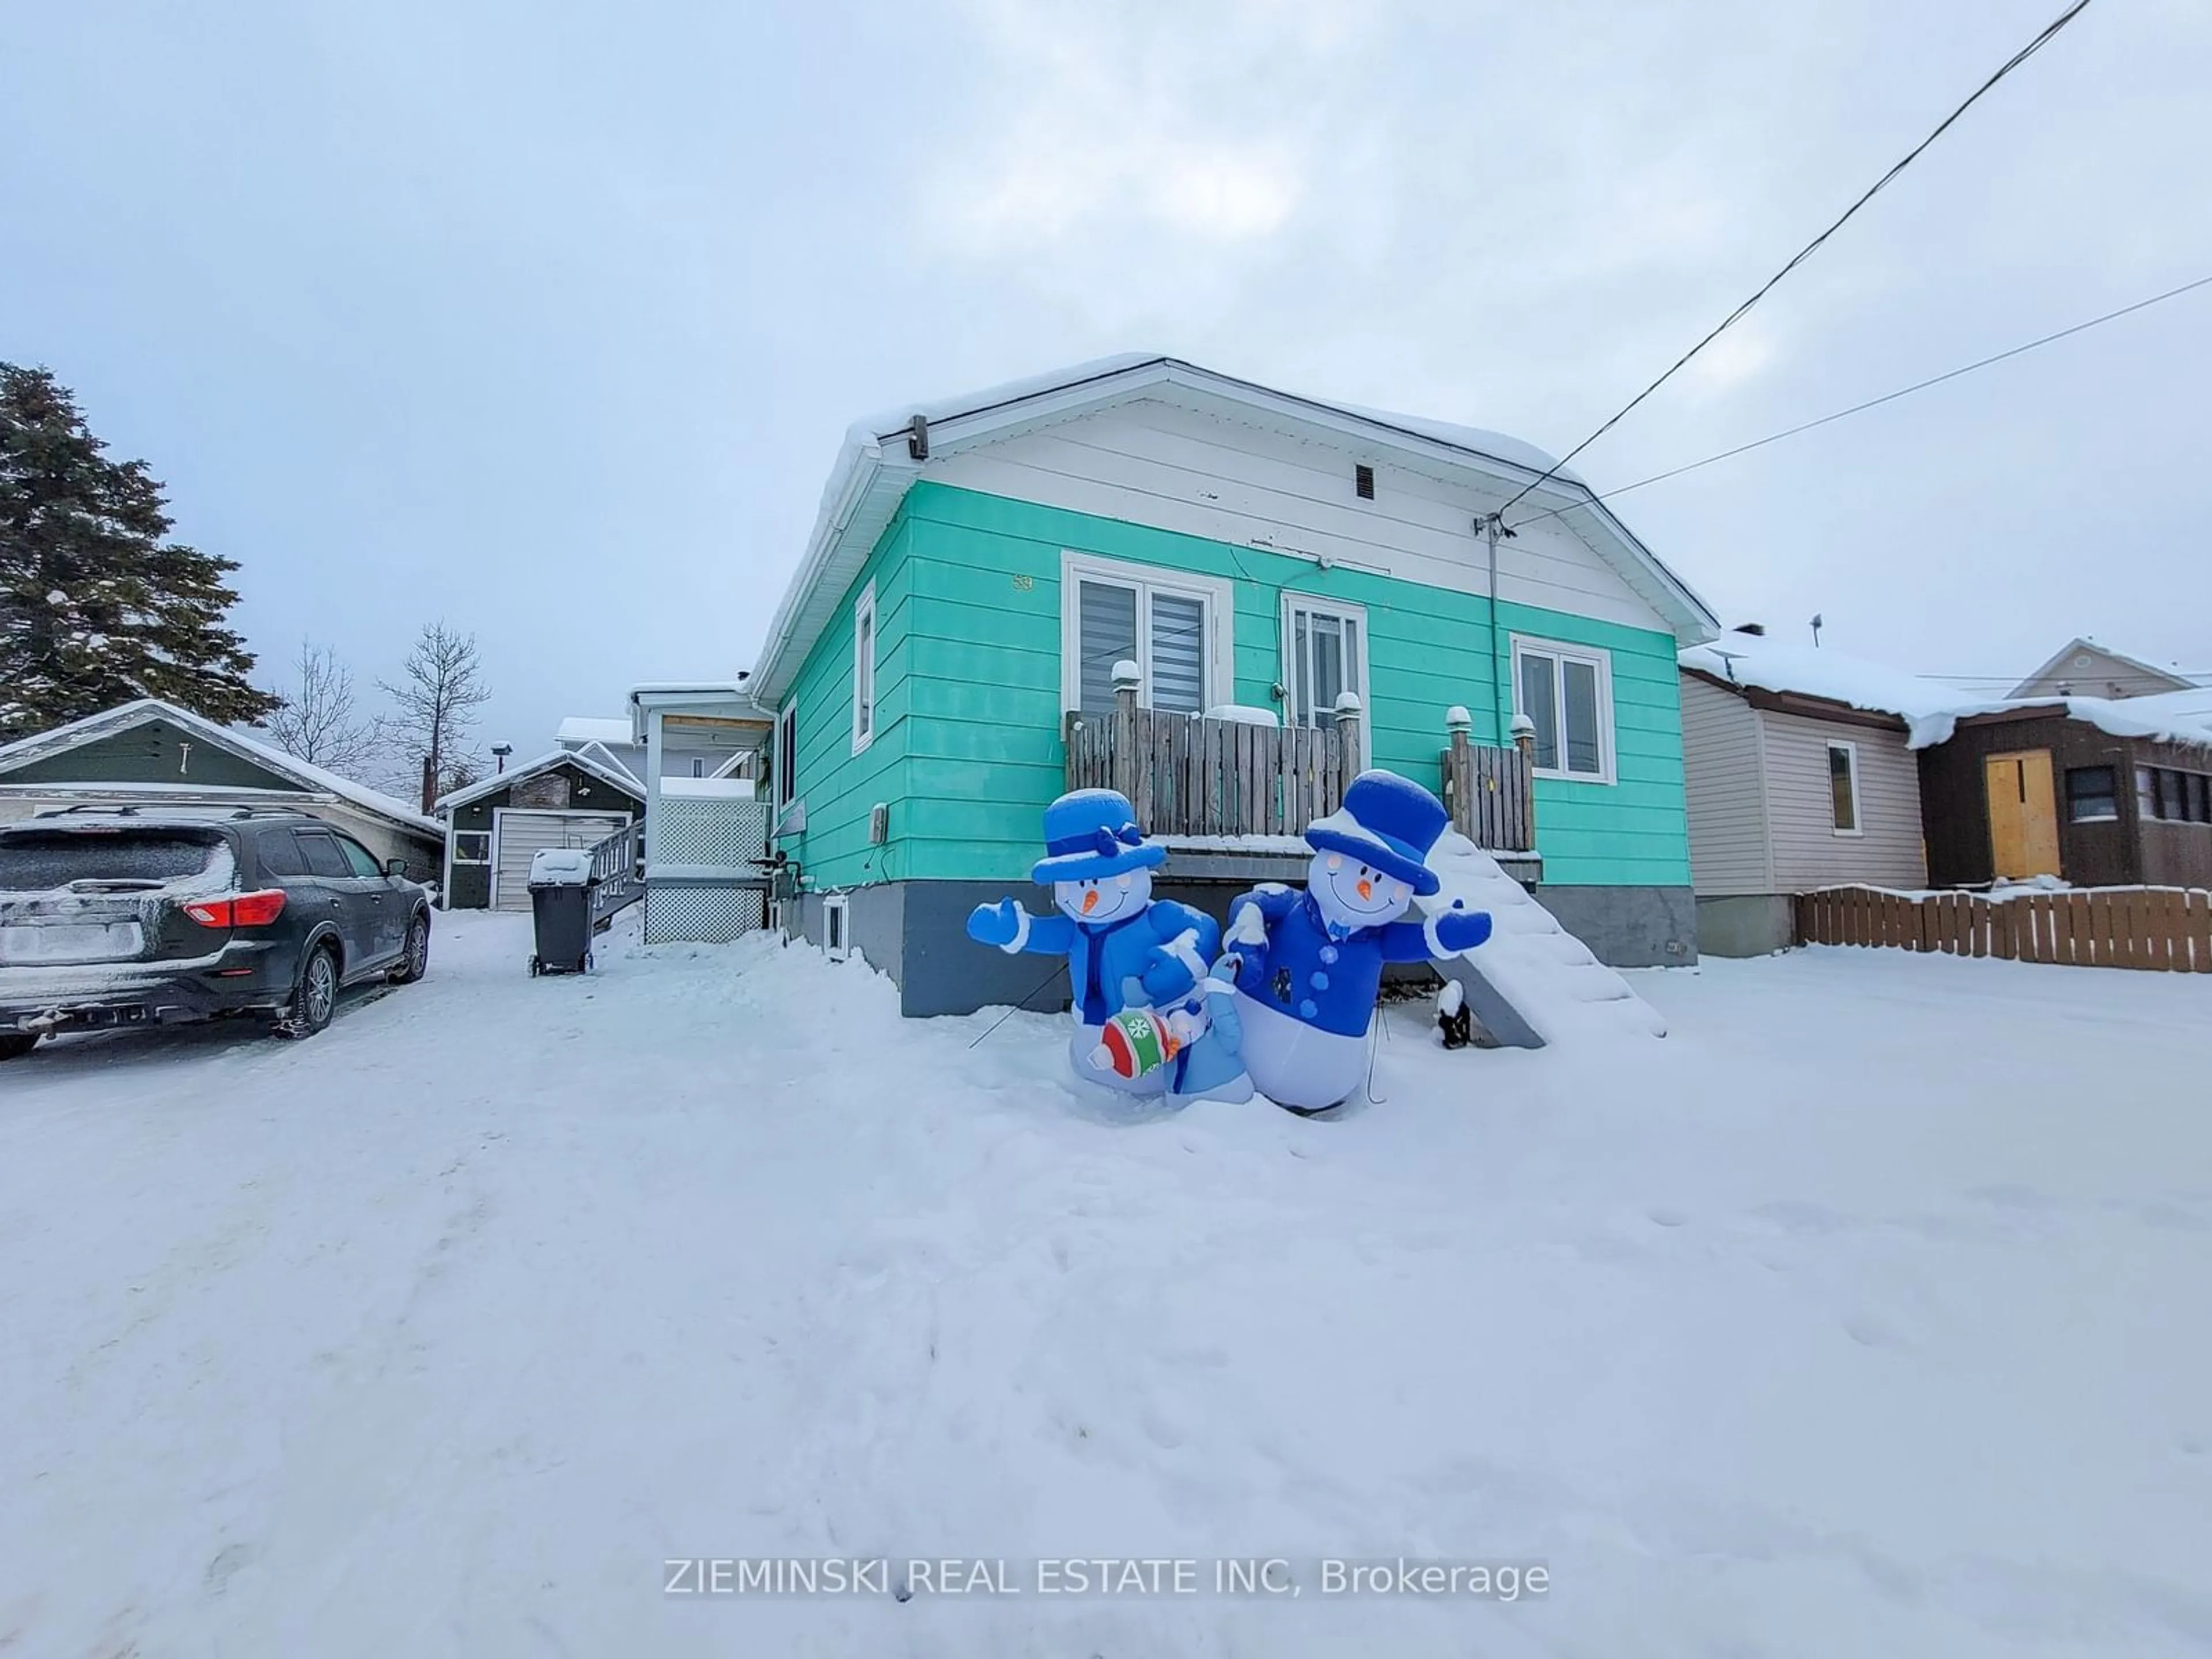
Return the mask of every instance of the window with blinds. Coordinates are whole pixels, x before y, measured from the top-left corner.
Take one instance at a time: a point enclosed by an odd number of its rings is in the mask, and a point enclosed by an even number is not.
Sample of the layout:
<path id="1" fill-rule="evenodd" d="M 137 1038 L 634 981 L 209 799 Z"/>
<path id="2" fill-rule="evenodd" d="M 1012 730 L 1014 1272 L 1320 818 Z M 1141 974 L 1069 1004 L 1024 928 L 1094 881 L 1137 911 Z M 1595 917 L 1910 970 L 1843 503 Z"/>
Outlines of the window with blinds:
<path id="1" fill-rule="evenodd" d="M 1127 659 L 1139 666 L 1140 702 L 1153 708 L 1198 714 L 1208 705 L 1215 669 L 1213 633 L 1215 598 L 1212 594 L 1133 574 L 1125 579 L 1117 570 L 1112 574 L 1085 572 L 1072 578 L 1073 605 L 1067 640 L 1078 659 L 1073 678 L 1077 708 L 1087 713 L 1109 713 L 1114 706 L 1114 665 Z"/>

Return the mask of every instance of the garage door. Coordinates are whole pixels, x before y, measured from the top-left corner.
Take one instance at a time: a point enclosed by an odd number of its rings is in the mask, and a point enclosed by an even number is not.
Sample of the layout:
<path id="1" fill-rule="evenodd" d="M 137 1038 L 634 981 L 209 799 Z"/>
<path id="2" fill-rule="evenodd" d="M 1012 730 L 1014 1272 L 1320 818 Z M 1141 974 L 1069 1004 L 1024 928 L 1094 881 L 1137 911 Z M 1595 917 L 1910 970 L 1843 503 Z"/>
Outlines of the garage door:
<path id="1" fill-rule="evenodd" d="M 626 826 L 630 819 L 624 814 L 570 813 L 548 811 L 503 810 L 496 815 L 493 904 L 501 910 L 527 910 L 531 902 L 527 887 L 530 865 L 534 853 L 544 848 L 588 848 Z"/>

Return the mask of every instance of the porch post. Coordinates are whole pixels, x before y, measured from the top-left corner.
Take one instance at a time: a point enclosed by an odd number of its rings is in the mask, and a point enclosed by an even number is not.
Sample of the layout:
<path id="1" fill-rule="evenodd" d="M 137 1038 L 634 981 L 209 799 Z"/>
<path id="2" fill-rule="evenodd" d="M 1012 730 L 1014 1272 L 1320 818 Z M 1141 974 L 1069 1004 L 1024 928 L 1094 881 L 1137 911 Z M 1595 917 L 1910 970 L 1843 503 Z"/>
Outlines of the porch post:
<path id="1" fill-rule="evenodd" d="M 1446 795 L 1455 830 L 1472 840 L 1477 840 L 1470 745 L 1473 719 L 1467 707 L 1455 704 L 1447 709 L 1448 750 L 1444 761 Z"/>
<path id="2" fill-rule="evenodd" d="M 1346 785 L 1362 769 L 1359 724 L 1363 708 L 1357 693 L 1346 690 L 1336 700 L 1334 714 L 1340 738 Z"/>
<path id="3" fill-rule="evenodd" d="M 1111 674 L 1115 702 L 1110 742 L 1111 786 L 1142 813 L 1137 785 L 1139 769 L 1137 712 L 1141 672 L 1134 660 L 1125 659 L 1115 662 Z"/>
<path id="4" fill-rule="evenodd" d="M 652 842 L 659 812 L 663 769 L 663 714 L 657 707 L 647 709 L 647 753 L 646 855 L 649 860 L 655 855 Z"/>
<path id="5" fill-rule="evenodd" d="M 1519 767 L 1524 805 L 1522 817 L 1526 845 L 1522 850 L 1533 851 L 1536 849 L 1535 813 L 1536 810 L 1534 779 L 1535 728 L 1534 721 L 1525 712 L 1515 714 L 1511 726 L 1513 740 L 1519 757 Z"/>

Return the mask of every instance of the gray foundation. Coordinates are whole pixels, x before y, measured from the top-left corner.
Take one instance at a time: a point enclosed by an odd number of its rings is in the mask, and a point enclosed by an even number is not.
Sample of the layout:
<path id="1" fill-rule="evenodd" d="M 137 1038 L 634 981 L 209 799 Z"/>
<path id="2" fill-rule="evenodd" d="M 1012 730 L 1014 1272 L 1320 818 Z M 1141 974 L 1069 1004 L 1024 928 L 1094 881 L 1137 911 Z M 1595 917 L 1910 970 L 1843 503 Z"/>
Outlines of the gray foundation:
<path id="1" fill-rule="evenodd" d="M 1690 965 L 1697 961 L 1699 948 L 1697 905 L 1689 887 L 1568 886 L 1547 885 L 1534 889 L 1534 896 L 1601 962 L 1616 968 Z"/>
<path id="2" fill-rule="evenodd" d="M 974 943 L 964 930 L 972 908 L 1012 895 L 1035 914 L 1049 910 L 1049 891 L 1024 883 L 996 881 L 916 881 L 857 888 L 846 894 L 851 945 L 900 987 L 902 1013 L 916 1018 L 967 1013 L 988 1006 L 1018 1006 L 1042 1012 L 1064 1011 L 1070 1000 L 1064 964 L 1044 955 L 1013 954 Z M 1686 965 L 1698 959 L 1699 908 L 1687 888 L 1538 887 L 1535 896 L 1601 959 L 1616 967 Z M 1248 880 L 1193 879 L 1164 872 L 1155 882 L 1156 896 L 1190 904 L 1224 923 L 1231 902 L 1253 884 Z M 823 942 L 822 896 L 808 894 L 786 906 L 787 931 L 819 947 Z M 1437 975 L 1426 964 L 1412 964 L 1390 975 L 1434 985 Z M 1271 872 L 1266 878 L 1296 880 L 1304 872 L 1301 860 L 1293 870 Z"/>
<path id="3" fill-rule="evenodd" d="M 1701 896 L 1696 902 L 1699 949 L 1705 954 L 1725 957 L 1746 957 L 1769 954 L 1790 947 L 1795 941 L 1794 903 L 1790 895 Z"/>

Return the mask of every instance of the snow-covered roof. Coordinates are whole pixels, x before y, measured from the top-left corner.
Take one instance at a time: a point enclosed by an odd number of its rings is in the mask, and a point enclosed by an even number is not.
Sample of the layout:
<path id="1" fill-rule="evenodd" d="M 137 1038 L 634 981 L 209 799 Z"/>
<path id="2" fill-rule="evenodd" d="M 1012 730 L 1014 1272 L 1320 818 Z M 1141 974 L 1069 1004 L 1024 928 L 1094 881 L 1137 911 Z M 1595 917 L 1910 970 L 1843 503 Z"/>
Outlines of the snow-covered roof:
<path id="1" fill-rule="evenodd" d="M 2061 672 L 2073 656 L 2093 652 L 2141 672 L 2145 678 L 2179 690 L 2189 688 L 2193 682 L 2172 665 L 2160 665 L 2100 642 L 2090 636 L 2076 636 L 2014 688 L 2012 695 L 2016 698 L 2027 694 L 2030 689 L 2050 677 L 2065 678 Z"/>
<path id="2" fill-rule="evenodd" d="M 648 697 L 693 696 L 750 701 L 752 696 L 748 676 L 733 678 L 655 681 L 639 684 L 629 687 L 628 696 L 632 702 Z"/>
<path id="3" fill-rule="evenodd" d="M 276 746 L 161 700 L 142 698 L 0 748 L 0 774 L 51 755 L 64 752 L 153 720 L 163 720 L 192 733 L 196 739 L 215 745 L 299 784 L 303 789 L 330 794 L 371 814 L 428 835 L 442 836 L 444 827 L 391 796 L 292 756 Z M 93 787 L 98 781 L 79 781 Z"/>
<path id="4" fill-rule="evenodd" d="M 567 717 L 561 721 L 556 731 L 556 741 L 564 745 L 580 746 L 590 743 L 628 744 L 633 741 L 631 723 L 627 717 Z"/>
<path id="5" fill-rule="evenodd" d="M 632 768 L 609 750 L 605 744 L 596 740 L 579 745 L 570 753 L 586 757 L 628 778 L 641 791 L 644 787 L 643 781 Z"/>
<path id="6" fill-rule="evenodd" d="M 2192 687 L 2186 690 L 2122 699 L 2071 696 L 1959 702 L 1911 721 L 1911 745 L 1917 749 L 1947 742 L 1960 720 L 1980 715 L 2035 709 L 2060 710 L 2112 736 L 2212 746 L 2212 687 Z"/>
<path id="7" fill-rule="evenodd" d="M 1483 429 L 1299 396 L 1246 381 L 1160 353 L 1130 352 L 963 394 L 911 403 L 863 418 L 848 428 L 821 496 L 817 517 L 801 561 L 777 608 L 749 689 L 771 706 L 794 677 L 842 593 L 927 462 L 911 456 L 908 439 L 916 416 L 926 423 L 931 458 L 993 442 L 1029 428 L 1140 398 L 1178 400 L 1218 411 L 1226 404 L 1304 434 L 1324 429 L 1364 446 L 1391 448 L 1431 464 L 1480 470 L 1516 486 L 1533 485 L 1556 465 L 1551 456 L 1522 441 Z M 1718 627 L 1704 602 L 1634 537 L 1578 477 L 1562 470 L 1531 492 L 1552 507 L 1584 509 L 1590 522 L 1577 532 L 1683 639 L 1700 638 Z"/>
<path id="8" fill-rule="evenodd" d="M 1867 661 L 1837 650 L 1732 631 L 1712 642 L 1685 648 L 1678 654 L 1682 666 L 1744 688 L 1823 699 L 1852 708 L 1899 716 L 1907 723 L 1909 747 L 1923 749 L 1948 741 L 1960 720 L 2040 708 L 2058 711 L 2116 736 L 2199 744 L 2212 743 L 2212 688 L 2203 687 L 2121 700 L 2083 697 L 1978 699 L 1955 686 Z"/>
<path id="9" fill-rule="evenodd" d="M 506 788 L 520 780 L 564 764 L 572 766 L 635 799 L 642 799 L 645 787 L 624 769 L 606 764 L 581 751 L 558 748 L 439 798 L 434 805 L 441 814 L 448 815 L 457 807 Z"/>
<path id="10" fill-rule="evenodd" d="M 1681 665 L 1729 684 L 1771 692 L 1817 697 L 1866 711 L 1887 714 L 1908 720 L 1936 713 L 1962 697 L 1960 689 L 1856 657 L 1834 648 L 1782 641 L 1771 636 L 1732 631 L 1712 641 L 1684 648 L 1678 655 Z"/>

